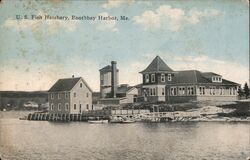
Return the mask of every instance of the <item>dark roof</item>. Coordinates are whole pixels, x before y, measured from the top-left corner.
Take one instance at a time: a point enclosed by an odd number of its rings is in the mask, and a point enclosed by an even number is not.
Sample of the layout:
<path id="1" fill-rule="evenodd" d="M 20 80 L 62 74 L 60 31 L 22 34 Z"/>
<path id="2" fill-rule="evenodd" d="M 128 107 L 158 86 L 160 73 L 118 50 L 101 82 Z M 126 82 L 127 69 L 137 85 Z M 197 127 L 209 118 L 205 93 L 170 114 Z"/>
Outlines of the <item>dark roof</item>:
<path id="1" fill-rule="evenodd" d="M 124 85 L 122 85 L 118 87 L 117 90 L 118 95 L 119 94 L 128 92 L 130 89 L 135 88 L 131 86 L 126 85 L 128 86 Z"/>
<path id="2" fill-rule="evenodd" d="M 210 78 L 214 76 L 222 76 L 213 72 L 202 72 L 202 75 L 205 77 Z"/>
<path id="3" fill-rule="evenodd" d="M 241 85 L 239 84 L 225 79 L 222 79 L 222 83 L 224 84 L 233 85 Z"/>
<path id="4" fill-rule="evenodd" d="M 210 75 L 218 75 L 218 74 L 210 72 L 204 72 L 204 73 L 197 70 L 186 70 L 182 71 L 178 71 L 174 74 L 173 83 L 176 84 L 185 84 L 202 83 L 211 83 L 215 84 L 232 85 L 240 85 L 234 82 L 223 79 L 221 83 L 219 82 L 212 82 L 212 79 L 207 77 Z"/>
<path id="5" fill-rule="evenodd" d="M 49 92 L 53 92 L 66 91 L 70 91 L 76 84 L 81 78 L 82 77 L 76 77 L 78 78 L 73 78 L 59 79 L 49 90 Z"/>
<path id="6" fill-rule="evenodd" d="M 183 71 L 177 71 L 176 74 L 174 74 L 173 82 L 176 83 L 211 83 L 211 80 L 208 79 L 202 76 L 201 72 L 197 70 L 187 70 Z"/>
<path id="7" fill-rule="evenodd" d="M 139 73 L 150 73 L 155 72 L 153 73 L 162 72 L 173 72 L 173 71 L 162 59 L 158 56 L 157 55 L 154 59 L 145 70 L 144 70 Z"/>
<path id="8" fill-rule="evenodd" d="M 112 70 L 112 69 L 111 65 L 108 65 L 104 67 L 99 70 L 101 72 L 111 72 Z M 119 70 L 120 69 L 117 69 L 117 73 Z"/>

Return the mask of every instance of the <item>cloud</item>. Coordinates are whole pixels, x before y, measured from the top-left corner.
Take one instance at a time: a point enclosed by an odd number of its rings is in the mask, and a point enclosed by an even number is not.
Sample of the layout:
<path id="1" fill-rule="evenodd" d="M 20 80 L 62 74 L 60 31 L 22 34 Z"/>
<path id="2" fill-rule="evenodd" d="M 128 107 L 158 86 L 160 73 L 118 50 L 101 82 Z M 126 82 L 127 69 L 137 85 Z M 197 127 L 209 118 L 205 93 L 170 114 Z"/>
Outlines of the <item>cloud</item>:
<path id="1" fill-rule="evenodd" d="M 154 11 L 150 10 L 143 12 L 142 15 L 138 16 L 134 16 L 133 19 L 134 23 L 137 24 L 144 26 L 144 30 L 149 30 L 163 28 L 167 27 L 166 28 L 172 31 L 178 31 L 181 29 L 185 26 L 190 25 L 194 25 L 200 22 L 203 18 L 207 18 L 217 16 L 221 13 L 220 12 L 216 10 L 212 9 L 207 9 L 203 11 L 200 11 L 196 9 L 192 9 L 187 12 L 186 13 L 183 9 L 175 8 L 170 7 L 172 6 L 166 5 L 162 5 Z"/>
<path id="2" fill-rule="evenodd" d="M 117 21 L 115 20 L 98 20 L 100 21 L 96 22 L 97 27 L 95 27 L 99 30 L 104 31 L 108 31 L 106 30 L 114 32 L 118 32 L 118 28 L 116 27 Z M 101 12 L 103 13 L 99 13 L 98 16 L 101 16 L 106 17 L 111 16 L 106 12 Z"/>
<path id="3" fill-rule="evenodd" d="M 121 6 L 121 5 L 130 4 L 131 4 L 135 1 L 133 0 L 106 0 L 108 1 L 101 6 L 106 9 L 117 8 Z"/>
<path id="4" fill-rule="evenodd" d="M 53 34 L 57 32 L 58 30 L 63 29 L 66 31 L 71 32 L 75 30 L 78 22 L 77 21 L 67 20 L 60 20 L 44 19 L 45 13 L 40 12 L 36 15 L 41 15 L 43 18 L 39 20 L 24 19 L 18 20 L 8 19 L 5 21 L 3 26 L 7 28 L 13 29 L 18 31 L 25 30 L 30 30 L 35 33 L 43 29 L 44 28 L 51 34 Z"/>

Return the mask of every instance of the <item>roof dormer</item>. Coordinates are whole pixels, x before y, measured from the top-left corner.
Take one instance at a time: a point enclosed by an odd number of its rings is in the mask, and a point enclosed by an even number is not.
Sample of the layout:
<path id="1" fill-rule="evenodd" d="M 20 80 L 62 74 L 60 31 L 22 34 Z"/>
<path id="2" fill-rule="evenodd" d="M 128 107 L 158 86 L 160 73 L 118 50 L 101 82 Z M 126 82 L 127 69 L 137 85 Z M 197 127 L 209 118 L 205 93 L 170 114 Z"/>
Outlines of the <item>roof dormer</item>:
<path id="1" fill-rule="evenodd" d="M 222 81 L 222 76 L 212 76 L 212 82 L 217 82 L 221 83 Z"/>

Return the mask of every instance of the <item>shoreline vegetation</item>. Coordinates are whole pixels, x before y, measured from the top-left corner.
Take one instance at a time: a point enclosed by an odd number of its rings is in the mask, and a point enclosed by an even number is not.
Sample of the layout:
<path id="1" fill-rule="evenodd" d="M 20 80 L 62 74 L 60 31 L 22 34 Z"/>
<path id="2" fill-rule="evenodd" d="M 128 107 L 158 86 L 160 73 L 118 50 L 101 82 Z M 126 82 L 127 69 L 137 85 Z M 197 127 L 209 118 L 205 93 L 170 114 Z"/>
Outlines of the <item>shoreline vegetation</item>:
<path id="1" fill-rule="evenodd" d="M 134 104 L 133 106 L 127 106 L 122 109 L 147 109 L 156 114 L 159 112 L 165 112 L 170 115 L 171 118 L 162 120 L 162 119 L 156 122 L 169 122 L 167 121 L 174 122 L 211 122 L 220 121 L 225 122 L 223 121 L 234 122 L 250 122 L 250 101 L 249 99 L 243 100 L 232 102 L 218 102 L 208 101 L 200 102 L 196 102 L 169 104 L 162 103 L 152 104 L 154 103 L 148 104 L 139 105 Z M 28 114 L 32 112 L 35 113 L 47 113 L 40 111 L 31 111 L 15 110 L 17 111 L 24 112 Z M 9 114 L 14 113 L 10 111 L 6 111 L 1 114 L 0 118 L 4 118 L 4 113 Z M 159 107 L 156 110 L 155 106 Z M 155 117 L 149 117 L 150 119 Z M 140 118 L 138 121 L 142 121 Z"/>

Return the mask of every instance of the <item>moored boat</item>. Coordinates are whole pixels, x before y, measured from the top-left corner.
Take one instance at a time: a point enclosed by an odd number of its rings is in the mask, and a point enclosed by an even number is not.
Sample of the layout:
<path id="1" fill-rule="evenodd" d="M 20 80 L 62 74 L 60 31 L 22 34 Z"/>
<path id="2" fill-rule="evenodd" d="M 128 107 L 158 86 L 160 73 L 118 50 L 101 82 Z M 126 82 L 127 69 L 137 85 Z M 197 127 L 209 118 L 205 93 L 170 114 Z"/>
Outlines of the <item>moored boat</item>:
<path id="1" fill-rule="evenodd" d="M 108 120 L 89 120 L 88 123 L 99 124 L 108 123 Z"/>
<path id="2" fill-rule="evenodd" d="M 22 117 L 20 117 L 19 120 L 27 120 L 29 118 L 26 116 Z"/>
<path id="3" fill-rule="evenodd" d="M 136 121 L 132 119 L 126 119 L 121 122 L 122 123 L 135 123 Z"/>

